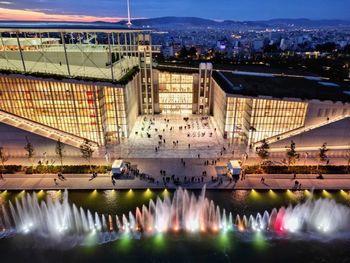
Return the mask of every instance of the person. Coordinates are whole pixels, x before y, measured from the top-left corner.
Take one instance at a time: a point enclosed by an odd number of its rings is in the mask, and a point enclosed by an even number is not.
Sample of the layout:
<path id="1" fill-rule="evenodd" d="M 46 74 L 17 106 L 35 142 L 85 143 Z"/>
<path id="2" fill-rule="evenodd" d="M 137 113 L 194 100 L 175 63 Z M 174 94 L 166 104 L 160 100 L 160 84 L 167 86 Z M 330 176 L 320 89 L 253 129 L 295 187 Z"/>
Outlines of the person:
<path id="1" fill-rule="evenodd" d="M 295 181 L 296 177 L 296 173 L 294 173 L 294 176 L 293 178 Z"/>
<path id="2" fill-rule="evenodd" d="M 323 175 L 320 173 L 319 174 L 316 178 L 319 179 L 324 179 Z"/>
<path id="3" fill-rule="evenodd" d="M 56 186 L 58 185 L 57 180 L 58 179 L 54 178 L 54 182 Z"/>
<path id="4" fill-rule="evenodd" d="M 5 179 L 3 177 L 3 172 L 1 170 L 0 175 L 0 180 L 1 180 Z"/>

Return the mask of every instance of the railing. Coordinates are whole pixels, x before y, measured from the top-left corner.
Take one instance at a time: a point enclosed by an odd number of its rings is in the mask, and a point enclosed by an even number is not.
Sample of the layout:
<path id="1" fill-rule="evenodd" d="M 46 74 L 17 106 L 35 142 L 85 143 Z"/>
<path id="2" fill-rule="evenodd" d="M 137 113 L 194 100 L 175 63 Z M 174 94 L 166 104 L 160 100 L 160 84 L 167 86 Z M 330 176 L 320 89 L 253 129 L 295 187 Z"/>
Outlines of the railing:
<path id="1" fill-rule="evenodd" d="M 350 117 L 350 115 L 342 115 L 330 120 L 313 125 L 306 127 L 303 126 L 299 128 L 288 131 L 284 133 L 279 134 L 266 139 L 268 142 L 270 144 L 278 141 L 281 140 L 292 137 L 293 136 L 298 135 L 302 133 L 307 132 L 326 125 L 346 118 Z M 256 146 L 262 143 L 262 141 L 258 141 L 253 144 Z"/>
<path id="2" fill-rule="evenodd" d="M 75 147 L 79 147 L 86 142 L 86 139 L 54 128 L 19 116 L 0 110 L 0 122 L 19 128 L 23 130 L 28 131 L 53 140 L 57 140 L 59 139 L 64 143 Z M 89 140 L 91 147 L 95 149 L 98 147 L 98 143 Z"/>
<path id="3" fill-rule="evenodd" d="M 132 53 L 143 52 L 146 48 L 146 51 L 151 51 L 157 53 L 161 51 L 161 45 L 151 45 L 153 46 L 145 45 L 115 45 L 110 44 L 111 52 L 124 52 L 122 53 L 134 52 Z M 79 51 L 83 53 L 86 52 L 104 52 L 109 53 L 109 45 L 103 44 L 96 45 L 88 44 L 66 44 L 65 46 L 67 52 Z M 36 46 L 32 49 L 23 49 L 22 52 L 60 52 L 64 52 L 64 48 L 63 44 L 53 44 L 55 45 L 41 46 Z M 0 52 L 8 52 L 10 53 L 19 52 L 19 50 L 13 50 L 4 48 L 0 48 Z"/>

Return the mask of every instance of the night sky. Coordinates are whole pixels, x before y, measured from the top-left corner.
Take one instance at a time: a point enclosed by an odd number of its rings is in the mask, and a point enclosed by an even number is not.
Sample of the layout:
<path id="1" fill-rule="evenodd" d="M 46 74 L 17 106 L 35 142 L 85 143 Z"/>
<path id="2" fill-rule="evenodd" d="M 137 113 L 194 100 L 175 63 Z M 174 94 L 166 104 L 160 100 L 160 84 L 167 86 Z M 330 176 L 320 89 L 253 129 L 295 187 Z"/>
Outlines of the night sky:
<path id="1" fill-rule="evenodd" d="M 350 20 L 350 0 L 222 0 L 220 1 L 214 0 L 131 0 L 132 17 L 137 18 L 145 18 L 167 16 L 191 16 L 221 20 L 227 19 L 236 20 L 265 20 L 275 18 L 299 18 L 322 19 L 341 19 Z M 126 0 L 10 0 L 0 1 L 0 20 L 66 20 L 89 21 L 99 20 L 112 21 L 116 21 L 126 17 Z"/>

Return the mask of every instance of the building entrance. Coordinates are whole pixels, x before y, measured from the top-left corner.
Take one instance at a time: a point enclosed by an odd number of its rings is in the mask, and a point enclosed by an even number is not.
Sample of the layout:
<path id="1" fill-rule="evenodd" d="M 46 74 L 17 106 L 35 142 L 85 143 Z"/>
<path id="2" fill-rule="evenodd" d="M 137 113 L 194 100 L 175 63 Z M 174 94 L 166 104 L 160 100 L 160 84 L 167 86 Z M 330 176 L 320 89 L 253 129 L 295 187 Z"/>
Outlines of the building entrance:
<path id="1" fill-rule="evenodd" d="M 187 115 L 192 114 L 193 94 L 193 75 L 187 75 L 171 73 L 159 73 L 159 104 L 160 112 L 164 114 Z"/>

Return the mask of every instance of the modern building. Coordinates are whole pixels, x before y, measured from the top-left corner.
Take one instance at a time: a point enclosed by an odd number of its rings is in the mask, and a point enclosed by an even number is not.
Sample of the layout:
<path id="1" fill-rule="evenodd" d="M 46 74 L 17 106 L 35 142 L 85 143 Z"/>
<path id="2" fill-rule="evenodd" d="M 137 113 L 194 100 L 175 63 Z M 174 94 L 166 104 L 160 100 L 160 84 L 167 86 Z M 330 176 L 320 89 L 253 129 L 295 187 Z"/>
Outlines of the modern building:
<path id="1" fill-rule="evenodd" d="M 318 131 L 318 143 L 313 142 L 313 147 L 329 139 L 322 129 L 329 130 L 330 125 L 337 124 L 337 139 L 332 147 L 346 147 L 350 142 L 350 133 L 346 124 L 350 118 L 350 87 L 343 84 L 335 83 L 321 77 L 265 73 L 247 71 L 215 70 L 211 63 L 201 63 L 199 68 L 187 67 L 176 65 L 157 65 L 152 58 L 153 53 L 160 51 L 160 47 L 152 45 L 151 32 L 140 29 L 108 27 L 103 28 L 83 25 L 70 25 L 52 24 L 40 26 L 29 24 L 3 25 L 0 29 L 0 121 L 55 140 L 59 138 L 68 144 L 78 147 L 86 139 L 96 146 L 120 143 L 122 139 L 128 138 L 139 115 L 194 115 L 210 116 L 219 133 L 231 143 L 255 147 L 261 140 L 266 139 L 278 148 L 283 148 L 281 142 L 288 144 L 288 140 L 293 138 L 303 146 L 309 146 L 307 141 L 298 137 Z"/>

